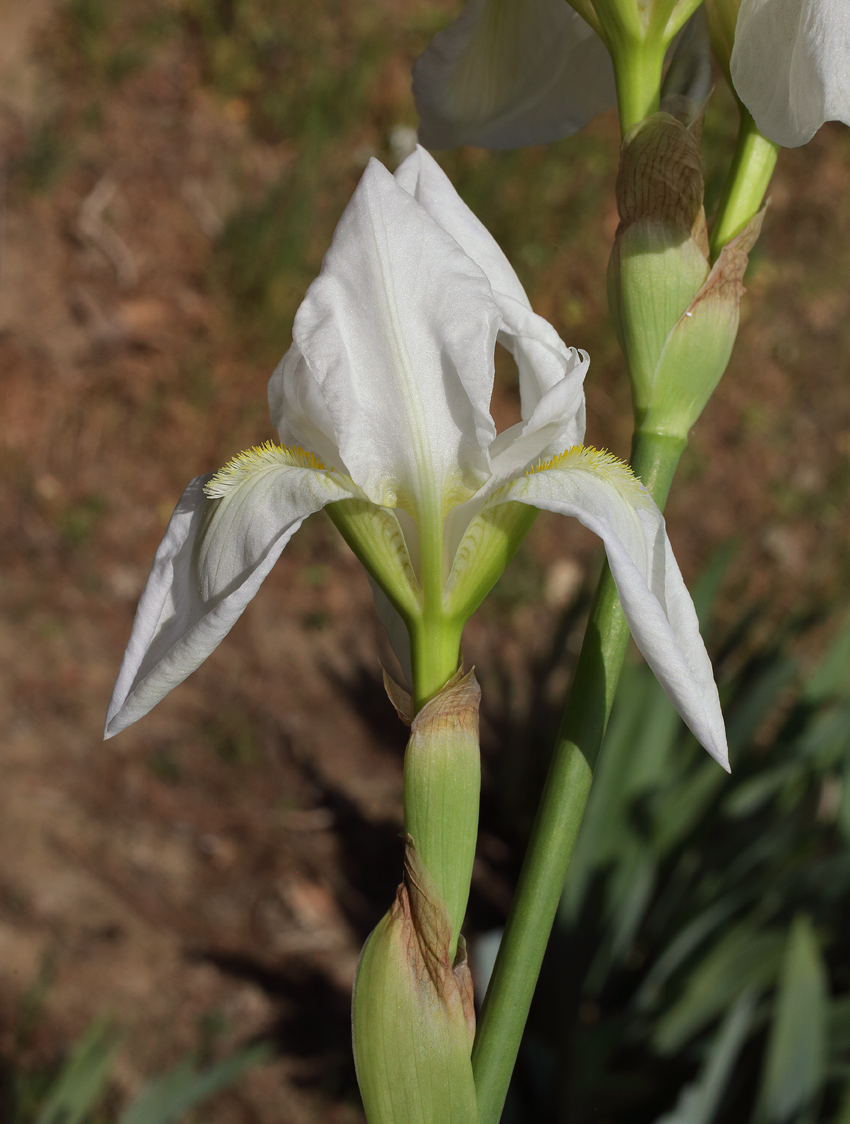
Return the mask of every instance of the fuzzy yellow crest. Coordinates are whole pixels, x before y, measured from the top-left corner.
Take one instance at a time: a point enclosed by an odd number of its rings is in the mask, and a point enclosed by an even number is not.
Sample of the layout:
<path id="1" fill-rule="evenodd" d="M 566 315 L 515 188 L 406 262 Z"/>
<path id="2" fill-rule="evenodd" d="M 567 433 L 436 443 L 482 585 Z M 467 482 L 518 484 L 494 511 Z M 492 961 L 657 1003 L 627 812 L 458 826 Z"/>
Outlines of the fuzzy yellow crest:
<path id="1" fill-rule="evenodd" d="M 314 454 L 298 446 L 282 446 L 269 441 L 263 444 L 243 451 L 229 461 L 224 467 L 214 474 L 204 487 L 205 494 L 210 498 L 220 498 L 259 473 L 267 470 L 285 466 L 318 470 L 324 470 L 325 466 Z"/>
<path id="2" fill-rule="evenodd" d="M 614 486 L 621 494 L 631 497 L 636 504 L 644 499 L 646 494 L 640 482 L 635 476 L 630 466 L 606 450 L 597 449 L 591 446 L 575 445 L 546 461 L 541 461 L 535 466 L 527 471 L 526 475 L 552 470 L 576 470 L 589 472 Z"/>

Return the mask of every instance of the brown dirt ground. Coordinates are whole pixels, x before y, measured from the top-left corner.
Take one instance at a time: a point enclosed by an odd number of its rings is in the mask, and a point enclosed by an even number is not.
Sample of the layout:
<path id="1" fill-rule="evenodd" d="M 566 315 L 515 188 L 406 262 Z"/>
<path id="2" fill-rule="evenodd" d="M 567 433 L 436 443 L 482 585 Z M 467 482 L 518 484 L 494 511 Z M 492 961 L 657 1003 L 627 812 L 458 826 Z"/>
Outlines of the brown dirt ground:
<path id="1" fill-rule="evenodd" d="M 77 138 L 77 159 L 46 191 L 25 191 L 10 174 L 3 213 L 0 276 L 0 463 L 0 730 L 0 1054 L 15 1067 L 53 1063 L 99 1012 L 109 1011 L 124 1037 L 112 1095 L 116 1103 L 203 1041 L 216 1055 L 265 1034 L 277 1044 L 277 1056 L 204 1112 L 216 1124 L 360 1120 L 347 1036 L 348 995 L 360 944 L 388 902 L 399 872 L 400 772 L 404 734 L 380 691 L 380 661 L 388 656 L 358 564 L 322 516 L 299 533 L 250 609 L 215 655 L 145 720 L 105 746 L 101 741 L 103 714 L 150 559 L 185 481 L 269 434 L 264 404 L 268 367 L 234 344 L 226 301 L 205 281 L 216 233 L 240 200 L 258 197 L 297 157 L 290 146 L 257 140 L 236 104 L 208 92 L 187 39 L 171 39 L 113 90 L 96 129 Z M 827 126 L 809 147 L 783 156 L 730 370 L 697 429 L 669 508 L 670 533 L 687 577 L 733 535 L 742 541 L 720 613 L 731 620 L 745 603 L 766 602 L 765 631 L 793 607 L 839 603 L 848 573 L 847 484 L 850 477 L 850 190 L 850 143 L 845 129 Z M 534 699 L 533 671 L 546 658 L 563 610 L 568 654 L 599 555 L 590 537 L 553 519 L 539 524 L 503 591 L 469 628 L 466 655 L 478 664 L 485 690 L 484 731 L 492 762 L 527 781 L 532 768 L 498 756 Z M 52 0 L 0 2 L 0 146 L 10 160 L 32 140 L 52 105 L 75 95 L 44 54 L 62 28 Z M 531 295 L 571 344 L 586 345 L 603 333 L 605 244 L 589 273 L 536 277 Z M 626 453 L 628 397 L 610 347 L 588 382 L 589 440 Z M 487 830 L 477 870 L 474 923 L 491 924 L 507 907 L 514 861 L 511 831 Z M 379 85 L 401 121 L 410 120 L 406 46 L 382 70 Z M 578 326 L 554 286 L 584 292 L 588 325 Z M 354 186 L 362 137 L 340 155 L 340 180 Z M 560 664 L 547 681 L 547 704 L 567 681 Z M 494 409 L 504 419 L 514 407 L 510 389 L 502 389 Z M 592 127 L 613 146 L 616 126 L 604 118 Z M 598 227 L 610 241 L 615 216 L 607 204 Z"/>

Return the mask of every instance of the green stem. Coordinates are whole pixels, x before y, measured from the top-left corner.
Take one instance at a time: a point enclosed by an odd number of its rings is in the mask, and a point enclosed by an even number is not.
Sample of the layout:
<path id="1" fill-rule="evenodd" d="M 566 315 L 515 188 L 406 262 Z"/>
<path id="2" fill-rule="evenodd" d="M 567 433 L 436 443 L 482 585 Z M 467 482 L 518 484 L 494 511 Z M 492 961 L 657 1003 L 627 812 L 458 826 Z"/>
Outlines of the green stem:
<path id="1" fill-rule="evenodd" d="M 665 41 L 668 45 L 679 31 L 699 7 L 703 0 L 679 0 L 670 6 L 669 14 L 662 9 L 657 9 L 661 18 L 654 22 L 663 29 Z"/>
<path id="2" fill-rule="evenodd" d="M 658 36 L 643 40 L 624 36 L 615 40 L 612 38 L 610 47 L 615 74 L 621 131 L 623 137 L 634 125 L 659 110 L 661 79 L 666 44 Z"/>
<path id="3" fill-rule="evenodd" d="M 411 658 L 413 677 L 414 708 L 417 712 L 446 685 L 458 669 L 461 637 L 463 626 L 456 621 L 435 613 L 424 614 L 421 620 L 414 623 L 411 632 Z"/>
<path id="4" fill-rule="evenodd" d="M 503 939 L 483 1005 L 472 1052 L 480 1124 L 498 1124 L 578 830 L 580 826 L 628 642 L 629 632 L 607 564 L 600 579 L 577 667 Z M 632 465 L 662 508 L 686 441 L 637 430 L 633 443 Z"/>
<path id="5" fill-rule="evenodd" d="M 714 222 L 710 242 L 712 261 L 716 260 L 724 246 L 743 230 L 760 208 L 776 163 L 780 146 L 765 138 L 758 130 L 749 112 L 740 104 L 740 124 L 736 148 Z"/>
<path id="6" fill-rule="evenodd" d="M 443 513 L 435 503 L 432 509 L 423 510 L 420 516 L 420 578 L 422 593 L 422 607 L 420 616 L 409 623 L 414 697 L 414 706 L 416 713 L 442 689 L 457 670 L 463 623 L 446 615 L 444 607 L 443 538 Z"/>

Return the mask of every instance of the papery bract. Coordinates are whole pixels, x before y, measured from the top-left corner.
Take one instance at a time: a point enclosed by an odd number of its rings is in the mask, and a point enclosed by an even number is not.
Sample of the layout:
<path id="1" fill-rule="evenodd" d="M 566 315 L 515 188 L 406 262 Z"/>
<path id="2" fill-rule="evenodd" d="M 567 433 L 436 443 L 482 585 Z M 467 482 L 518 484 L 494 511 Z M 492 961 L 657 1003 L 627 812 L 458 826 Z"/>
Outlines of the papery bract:
<path id="1" fill-rule="evenodd" d="M 850 125 L 850 4 L 845 0 L 741 0 L 730 64 L 731 77 L 737 92 L 764 136 L 785 147 L 795 147 L 807 142 L 826 120 L 838 120 Z"/>
<path id="2" fill-rule="evenodd" d="M 583 446 L 585 354 L 565 346 L 550 325 L 535 313 L 505 256 L 423 148 L 403 162 L 395 177 L 372 160 L 341 220 L 317 280 L 311 285 L 295 319 L 292 346 L 269 381 L 269 406 L 283 443 L 247 451 L 214 476 L 193 480 L 178 505 L 145 588 L 109 709 L 106 732 L 110 737 L 140 717 L 199 664 L 229 631 L 303 518 L 325 505 L 379 586 L 391 633 L 398 643 L 400 617 L 413 643 L 414 679 L 433 644 L 445 646 L 441 678 L 424 696 L 434 695 L 455 672 L 462 625 L 496 579 L 539 508 L 575 516 L 603 539 L 633 637 L 687 723 L 714 758 L 726 765 L 726 741 L 717 693 L 691 601 L 675 563 L 660 512 L 628 467 L 607 454 Z M 498 436 L 489 411 L 497 338 L 514 354 L 520 377 L 521 421 Z"/>

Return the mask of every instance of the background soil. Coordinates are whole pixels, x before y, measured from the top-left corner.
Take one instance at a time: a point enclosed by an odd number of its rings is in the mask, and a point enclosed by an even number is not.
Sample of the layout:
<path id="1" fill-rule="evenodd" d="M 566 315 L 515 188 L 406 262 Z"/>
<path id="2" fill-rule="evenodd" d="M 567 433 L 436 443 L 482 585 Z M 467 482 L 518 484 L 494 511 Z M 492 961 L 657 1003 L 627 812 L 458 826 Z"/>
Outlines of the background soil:
<path id="1" fill-rule="evenodd" d="M 7 1071 L 49 1069 L 98 1014 L 109 1012 L 124 1040 L 110 1096 L 115 1105 L 192 1049 L 211 1057 L 265 1035 L 276 1056 L 200 1113 L 217 1123 L 361 1120 L 348 1039 L 349 990 L 361 941 L 388 905 L 400 872 L 400 779 L 404 734 L 380 688 L 380 662 L 391 663 L 359 565 L 322 515 L 301 530 L 232 634 L 202 668 L 140 723 L 104 746 L 102 719 L 148 566 L 174 503 L 188 480 L 271 435 L 264 388 L 339 215 L 370 154 L 394 166 L 411 140 L 410 63 L 450 12 L 446 4 L 319 0 L 309 6 L 228 0 L 4 1 L 0 4 L 0 150 L 3 202 L 0 254 L 0 600 L 0 1049 Z M 750 269 L 739 345 L 728 373 L 695 432 L 668 509 L 670 534 L 688 579 L 724 544 L 738 542 L 719 612 L 727 621 L 758 604 L 763 635 L 794 613 L 818 608 L 830 633 L 844 609 L 849 560 L 850 140 L 843 126 L 826 126 L 808 147 L 782 155 L 763 236 Z M 470 919 L 472 933 L 503 919 L 558 700 L 566 685 L 600 551 L 578 527 L 546 518 L 467 633 L 466 652 L 484 684 L 485 809 Z M 498 155 L 466 150 L 444 156 L 454 182 L 504 245 L 540 310 L 568 342 L 591 351 L 588 441 L 628 454 L 629 393 L 605 317 L 604 273 L 615 224 L 616 121 L 603 116 L 582 135 L 551 147 Z M 731 102 L 720 89 L 706 131 L 708 193 L 715 196 L 732 141 Z M 517 415 L 516 379 L 503 362 L 493 413 L 501 429 Z"/>

